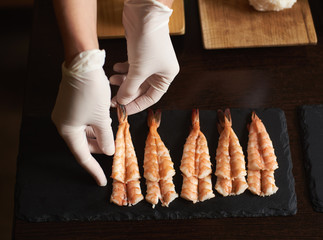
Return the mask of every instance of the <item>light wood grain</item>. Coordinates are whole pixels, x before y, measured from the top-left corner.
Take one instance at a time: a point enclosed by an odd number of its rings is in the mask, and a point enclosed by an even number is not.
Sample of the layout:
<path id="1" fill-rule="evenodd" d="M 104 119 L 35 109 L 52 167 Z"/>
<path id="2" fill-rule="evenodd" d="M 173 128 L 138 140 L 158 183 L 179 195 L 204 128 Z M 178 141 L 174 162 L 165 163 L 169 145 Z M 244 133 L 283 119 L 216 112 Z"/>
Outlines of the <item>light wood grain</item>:
<path id="1" fill-rule="evenodd" d="M 122 23 L 122 18 L 123 0 L 97 0 L 98 7 L 97 18 L 97 29 L 99 38 L 124 38 L 124 31 Z M 185 33 L 184 1 L 182 0 L 175 0 L 172 7 L 173 9 L 173 13 L 170 19 L 169 27 L 171 35 L 181 35 Z"/>
<path id="2" fill-rule="evenodd" d="M 308 0 L 298 0 L 291 9 L 287 9 L 279 12 L 260 12 L 255 10 L 249 4 L 248 0 L 199 0 L 199 8 L 204 48 L 209 49 L 231 48 L 248 47 L 277 46 L 315 44 L 317 44 L 317 39 Z"/>

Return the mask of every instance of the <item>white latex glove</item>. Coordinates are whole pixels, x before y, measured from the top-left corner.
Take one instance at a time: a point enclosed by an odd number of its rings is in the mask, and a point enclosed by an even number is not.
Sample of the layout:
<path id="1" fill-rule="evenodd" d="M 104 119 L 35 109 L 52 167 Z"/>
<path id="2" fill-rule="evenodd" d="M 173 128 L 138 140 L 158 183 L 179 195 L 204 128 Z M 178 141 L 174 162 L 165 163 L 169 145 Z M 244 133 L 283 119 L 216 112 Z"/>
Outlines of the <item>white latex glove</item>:
<path id="1" fill-rule="evenodd" d="M 112 99 L 112 106 L 115 107 L 117 102 L 126 106 L 127 114 L 134 114 L 147 108 L 157 102 L 167 90 L 169 86 L 179 71 L 179 67 L 169 34 L 168 21 L 173 11 L 156 0 L 125 0 L 123 12 L 123 24 L 125 31 L 127 43 L 128 62 L 115 64 L 114 71 L 122 74 L 110 76 L 110 84 L 120 85 L 117 96 Z"/>
<path id="2" fill-rule="evenodd" d="M 67 69 L 63 63 L 62 70 L 62 78 L 55 106 L 52 113 L 52 119 L 62 137 L 65 141 L 78 162 L 83 167 L 91 174 L 100 186 L 106 185 L 107 181 L 105 174 L 99 164 L 90 153 L 104 153 L 111 156 L 114 152 L 114 141 L 109 110 L 110 106 L 110 89 L 109 82 L 102 67 L 105 61 L 105 50 L 90 50 L 81 53 L 75 57 Z"/>

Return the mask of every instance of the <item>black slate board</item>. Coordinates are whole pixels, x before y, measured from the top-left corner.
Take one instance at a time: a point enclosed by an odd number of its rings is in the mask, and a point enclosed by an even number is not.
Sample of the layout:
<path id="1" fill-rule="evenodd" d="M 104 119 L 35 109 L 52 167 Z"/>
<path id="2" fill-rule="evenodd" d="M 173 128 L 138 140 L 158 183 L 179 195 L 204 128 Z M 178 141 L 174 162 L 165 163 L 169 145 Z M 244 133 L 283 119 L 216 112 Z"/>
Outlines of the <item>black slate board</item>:
<path id="1" fill-rule="evenodd" d="M 318 212 L 323 212 L 323 146 L 323 105 L 308 105 L 300 107 L 299 112 L 301 128 L 303 144 L 303 149 L 305 157 L 305 167 L 308 180 L 310 196 L 312 204 L 314 210 Z"/>
<path id="2" fill-rule="evenodd" d="M 132 207 L 119 207 L 109 202 L 113 182 L 109 179 L 106 187 L 98 187 L 94 181 L 76 162 L 59 136 L 49 119 L 42 119 L 30 117 L 25 117 L 22 122 L 20 152 L 18 157 L 15 204 L 15 213 L 17 218 L 35 222 L 48 221 L 64 221 L 79 220 L 83 221 L 102 220 L 117 220 L 174 219 L 204 218 L 262 216 L 294 215 L 297 211 L 297 203 L 292 172 L 292 164 L 285 116 L 283 111 L 279 109 L 256 110 L 256 112 L 265 124 L 272 139 L 278 160 L 279 168 L 275 172 L 276 183 L 279 188 L 277 193 L 269 197 L 261 197 L 253 195 L 248 191 L 238 196 L 223 197 L 217 193 L 215 198 L 204 202 L 194 204 L 178 197 L 168 208 L 157 205 L 154 210 L 145 200 Z M 186 110 L 173 111 L 163 111 L 161 124 L 159 132 L 169 150 L 175 166 L 176 173 L 174 180 L 177 192 L 180 193 L 182 180 L 179 168 L 184 143 L 189 133 L 191 122 L 191 110 Z M 135 115 L 129 116 L 132 136 L 140 167 L 141 175 L 143 175 L 143 167 L 144 145 L 148 130 L 146 122 L 147 112 L 142 112 Z M 219 135 L 216 128 L 217 116 L 216 111 L 206 111 L 200 111 L 201 129 L 207 137 L 212 162 L 215 166 L 215 154 Z M 250 120 L 251 114 L 251 109 L 232 109 L 233 128 L 239 138 L 245 154 L 248 140 L 248 132 L 246 127 Z M 102 155 L 95 155 L 104 170 L 108 177 L 111 173 L 112 158 Z M 115 112 L 112 113 L 114 131 L 117 127 L 117 121 Z M 146 190 L 145 182 L 143 177 L 141 183 L 143 194 Z M 216 179 L 213 174 L 213 186 Z"/>

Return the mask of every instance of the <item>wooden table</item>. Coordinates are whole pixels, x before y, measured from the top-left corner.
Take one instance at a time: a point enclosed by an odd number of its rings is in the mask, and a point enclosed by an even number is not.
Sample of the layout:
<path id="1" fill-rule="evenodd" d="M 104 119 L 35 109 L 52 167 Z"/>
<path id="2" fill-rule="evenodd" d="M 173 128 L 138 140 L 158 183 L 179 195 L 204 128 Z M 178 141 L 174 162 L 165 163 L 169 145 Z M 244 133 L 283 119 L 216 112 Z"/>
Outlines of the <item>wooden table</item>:
<path id="1" fill-rule="evenodd" d="M 284 110 L 287 120 L 298 204 L 298 211 L 295 216 L 283 217 L 235 218 L 154 221 L 106 222 L 55 222 L 33 223 L 15 219 L 13 233 L 14 239 L 160 239 L 251 239 L 255 238 L 270 239 L 323 239 L 323 213 L 317 213 L 312 209 L 307 185 L 297 112 L 298 106 L 306 104 L 323 104 L 323 98 L 323 28 L 323 3 L 319 0 L 309 0 L 318 37 L 318 44 L 314 46 L 217 50 L 203 50 L 197 1 L 185 0 L 186 20 L 186 35 L 172 38 L 181 68 L 181 71 L 165 95 L 156 106 L 162 109 L 189 109 L 196 107 L 201 109 L 236 108 L 256 108 L 277 107 Z M 54 104 L 60 79 L 60 66 L 63 59 L 63 50 L 55 20 L 51 1 L 36 1 L 29 61 L 29 72 L 25 87 L 25 97 L 23 117 L 34 116 L 49 117 Z M 105 67 L 108 77 L 112 74 L 112 66 L 115 62 L 126 60 L 125 40 L 118 40 L 102 40 L 99 45 L 107 51 L 107 63 Z"/>

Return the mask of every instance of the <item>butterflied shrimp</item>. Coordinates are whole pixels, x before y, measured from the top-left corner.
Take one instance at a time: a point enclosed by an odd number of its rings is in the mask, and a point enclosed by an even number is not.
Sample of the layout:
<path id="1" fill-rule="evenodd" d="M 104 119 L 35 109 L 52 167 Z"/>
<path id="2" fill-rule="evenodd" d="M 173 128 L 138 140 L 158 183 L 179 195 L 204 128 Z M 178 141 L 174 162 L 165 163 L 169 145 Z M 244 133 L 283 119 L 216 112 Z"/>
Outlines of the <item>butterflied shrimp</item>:
<path id="1" fill-rule="evenodd" d="M 247 187 L 247 183 L 245 177 L 247 173 L 245 167 L 245 158 L 243 153 L 242 148 L 236 135 L 232 127 L 232 122 L 230 110 L 226 108 L 225 112 L 219 110 L 218 113 L 219 121 L 218 126 L 218 130 L 220 134 L 216 158 L 217 165 L 215 175 L 217 175 L 217 183 L 215 187 L 218 192 L 224 196 L 233 195 L 237 195 L 243 193 Z M 220 174 L 225 173 L 227 174 Z"/>
<path id="2" fill-rule="evenodd" d="M 199 120 L 198 115 L 198 111 L 193 111 L 192 116 L 192 123 L 193 127 L 186 141 L 184 146 L 180 169 L 183 174 L 187 177 L 195 176 L 196 174 L 195 160 L 196 148 L 196 144 L 197 140 L 200 130 Z"/>
<path id="3" fill-rule="evenodd" d="M 140 181 L 138 180 L 131 180 L 133 181 L 129 181 L 126 185 L 127 190 L 127 194 L 128 202 L 129 206 L 132 206 L 136 204 L 142 200 L 143 198 L 143 194 L 142 196 L 140 185 Z"/>
<path id="4" fill-rule="evenodd" d="M 146 180 L 147 189 L 147 193 L 145 198 L 150 204 L 151 202 L 153 209 L 158 203 L 159 199 L 161 199 L 161 194 L 159 184 L 157 181 L 152 181 Z"/>
<path id="5" fill-rule="evenodd" d="M 198 178 L 194 176 L 188 177 L 184 175 L 183 176 L 183 183 L 181 193 L 181 197 L 194 203 L 196 203 L 198 200 Z"/>
<path id="6" fill-rule="evenodd" d="M 184 151 L 182 161 L 181 168 L 183 175 L 183 182 L 181 194 L 181 197 L 194 203 L 198 201 L 204 201 L 213 197 L 214 195 L 212 189 L 211 175 L 212 171 L 211 166 L 210 157 L 206 139 L 204 135 L 200 130 L 199 113 L 199 109 L 194 109 L 192 113 L 192 129 L 184 147 Z M 185 171 L 185 162 L 189 162 L 190 171 Z"/>
<path id="7" fill-rule="evenodd" d="M 123 183 L 125 182 L 126 175 L 125 170 L 125 140 L 124 136 L 125 128 L 127 124 L 127 121 L 120 108 L 118 108 L 118 114 L 119 124 L 115 142 L 115 153 L 113 159 L 112 171 L 111 178 Z"/>
<path id="8" fill-rule="evenodd" d="M 268 134 L 264 125 L 257 115 L 253 111 L 252 116 L 252 121 L 249 128 L 248 155 L 248 160 L 252 163 L 249 165 L 248 163 L 248 178 L 249 190 L 253 193 L 262 196 L 269 196 L 277 192 L 278 188 L 275 184 L 274 174 L 274 170 L 278 168 L 278 165 L 272 142 Z M 262 162 L 262 165 L 258 165 L 260 168 L 260 170 L 254 170 L 255 162 Z M 249 157 L 249 148 L 250 150 L 249 144 L 253 146 Z M 256 133 L 257 139 L 253 138 Z"/>
<path id="9" fill-rule="evenodd" d="M 215 197 L 215 196 L 212 189 L 212 183 L 211 176 L 210 174 L 204 178 L 198 179 L 198 197 L 199 201 L 203 202 L 204 201 L 212 198 Z"/>
<path id="10" fill-rule="evenodd" d="M 264 125 L 257 115 L 253 112 L 252 118 L 256 125 L 258 134 L 259 146 L 262 158 L 263 158 L 264 164 L 263 170 L 274 170 L 278 168 L 277 158 L 274 152 L 274 150 L 272 142 L 266 129 Z"/>
<path id="11" fill-rule="evenodd" d="M 113 189 L 111 197 L 111 201 L 119 205 L 125 205 L 127 202 L 130 206 L 136 204 L 143 199 L 141 192 L 140 183 L 138 179 L 140 179 L 140 175 L 136 156 L 134 148 L 132 142 L 129 129 L 129 125 L 127 119 L 124 108 L 118 106 L 117 110 L 118 112 L 119 126 L 116 139 L 116 152 L 114 158 L 111 177 L 114 179 L 113 184 Z"/>
<path id="12" fill-rule="evenodd" d="M 127 205 L 127 198 L 126 187 L 125 183 L 120 182 L 116 180 L 113 180 L 113 190 L 111 196 L 110 201 L 120 206 L 124 206 Z"/>
<path id="13" fill-rule="evenodd" d="M 161 113 L 159 110 L 154 114 L 152 110 L 149 110 L 148 117 L 148 123 L 150 130 L 146 142 L 145 153 L 144 168 L 145 172 L 145 176 L 147 183 L 147 194 L 146 198 L 148 202 L 152 203 L 153 207 L 158 203 L 158 199 L 160 198 L 163 206 L 168 206 L 178 195 L 175 190 L 172 177 L 175 175 L 175 170 L 168 150 L 161 139 L 157 131 L 158 126 L 159 127 L 161 119 Z M 154 179 L 158 179 L 154 183 L 150 182 L 152 175 Z M 157 199 L 157 187 L 159 190 L 159 194 Z"/>

